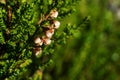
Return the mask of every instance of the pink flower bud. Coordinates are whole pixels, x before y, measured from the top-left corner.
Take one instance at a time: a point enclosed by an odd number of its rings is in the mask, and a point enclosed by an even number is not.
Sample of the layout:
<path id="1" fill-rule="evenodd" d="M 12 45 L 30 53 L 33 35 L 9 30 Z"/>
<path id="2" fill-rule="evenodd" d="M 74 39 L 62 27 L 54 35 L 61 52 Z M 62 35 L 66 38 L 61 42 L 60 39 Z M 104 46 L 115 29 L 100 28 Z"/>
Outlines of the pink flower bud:
<path id="1" fill-rule="evenodd" d="M 57 18 L 58 14 L 58 11 L 54 10 L 52 10 L 50 14 L 50 17 L 53 18 Z"/>
<path id="2" fill-rule="evenodd" d="M 54 29 L 49 29 L 51 30 L 47 30 L 45 34 L 47 38 L 51 38 L 54 33 Z"/>
<path id="3" fill-rule="evenodd" d="M 38 38 L 35 38 L 34 42 L 37 46 L 41 46 L 43 43 L 43 41 L 39 38 L 41 37 L 36 37 Z"/>
<path id="4" fill-rule="evenodd" d="M 58 21 L 54 21 L 53 24 L 54 24 L 54 28 L 57 29 L 60 27 L 60 22 Z"/>
<path id="5" fill-rule="evenodd" d="M 43 37 L 43 41 L 45 45 L 50 45 L 51 41 L 50 39 L 45 37 L 44 39 Z"/>
<path id="6" fill-rule="evenodd" d="M 40 47 L 36 47 L 38 48 L 33 48 L 33 52 L 36 56 L 41 55 L 42 51 L 42 48 Z"/>

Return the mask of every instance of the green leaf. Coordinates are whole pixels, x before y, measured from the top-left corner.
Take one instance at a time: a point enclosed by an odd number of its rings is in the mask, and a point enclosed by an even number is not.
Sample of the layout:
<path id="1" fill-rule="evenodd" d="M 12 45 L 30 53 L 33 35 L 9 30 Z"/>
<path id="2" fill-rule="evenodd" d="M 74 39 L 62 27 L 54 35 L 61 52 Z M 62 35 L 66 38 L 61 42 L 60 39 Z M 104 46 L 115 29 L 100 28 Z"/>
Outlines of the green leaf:
<path id="1" fill-rule="evenodd" d="M 33 77 L 33 80 L 42 80 L 42 71 L 41 70 L 37 70 Z"/>
<path id="2" fill-rule="evenodd" d="M 53 2 L 53 0 L 48 0 L 49 5 L 51 5 Z"/>
<path id="3" fill-rule="evenodd" d="M 1 31 L 0 34 L 0 43 L 3 44 L 4 44 L 5 41 L 3 35 Z"/>
<path id="4" fill-rule="evenodd" d="M 23 3 L 27 2 L 27 0 L 21 0 L 22 4 Z"/>

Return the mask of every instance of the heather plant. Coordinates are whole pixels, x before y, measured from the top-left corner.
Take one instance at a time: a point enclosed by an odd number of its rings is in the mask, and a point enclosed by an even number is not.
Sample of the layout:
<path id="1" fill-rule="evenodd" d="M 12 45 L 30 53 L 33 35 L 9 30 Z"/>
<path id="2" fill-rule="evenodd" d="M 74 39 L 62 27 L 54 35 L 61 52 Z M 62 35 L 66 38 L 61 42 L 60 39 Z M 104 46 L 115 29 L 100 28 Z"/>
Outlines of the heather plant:
<path id="1" fill-rule="evenodd" d="M 61 22 L 66 16 L 70 16 L 74 11 L 75 13 L 75 4 L 79 1 L 77 0 L 0 0 L 0 79 L 3 80 L 22 80 L 26 79 L 31 80 L 42 80 L 43 71 L 47 68 L 45 67 L 50 67 L 48 66 L 55 63 L 52 59 L 52 57 L 57 47 L 62 46 L 64 46 L 69 38 L 73 35 L 75 31 L 79 29 L 78 25 L 82 24 L 82 23 L 75 25 L 76 24 L 71 24 L 66 21 L 62 24 Z M 89 19 L 87 18 L 86 17 L 83 21 L 84 24 Z"/>

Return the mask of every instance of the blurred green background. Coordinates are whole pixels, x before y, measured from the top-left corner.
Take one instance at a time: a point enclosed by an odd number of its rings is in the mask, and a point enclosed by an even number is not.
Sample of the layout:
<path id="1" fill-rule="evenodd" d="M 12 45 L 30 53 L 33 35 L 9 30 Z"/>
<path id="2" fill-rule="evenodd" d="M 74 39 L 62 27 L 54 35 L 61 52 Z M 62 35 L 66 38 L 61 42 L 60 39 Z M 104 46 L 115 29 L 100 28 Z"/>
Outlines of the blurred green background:
<path id="1" fill-rule="evenodd" d="M 120 80 L 120 24 L 120 1 L 118 0 L 81 0 L 80 2 L 76 4 L 76 12 L 71 15 L 67 17 L 62 21 L 61 22 L 61 27 L 64 27 L 65 23 L 64 25 L 65 21 L 67 23 L 77 24 L 76 25 L 81 28 L 75 32 L 73 37 L 71 37 L 67 40 L 67 44 L 61 47 L 57 47 L 55 53 L 53 57 L 54 63 L 51 65 L 44 71 L 43 76 L 43 80 Z M 80 23 L 84 22 L 85 16 L 88 20 L 89 21 L 82 24 Z"/>

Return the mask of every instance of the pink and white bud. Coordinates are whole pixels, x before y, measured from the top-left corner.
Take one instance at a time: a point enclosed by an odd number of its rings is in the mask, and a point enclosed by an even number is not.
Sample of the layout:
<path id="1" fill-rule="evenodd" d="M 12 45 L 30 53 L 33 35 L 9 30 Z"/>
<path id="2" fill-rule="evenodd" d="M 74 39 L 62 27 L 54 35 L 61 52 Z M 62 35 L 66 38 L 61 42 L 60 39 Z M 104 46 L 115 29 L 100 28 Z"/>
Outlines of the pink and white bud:
<path id="1" fill-rule="evenodd" d="M 33 48 L 33 52 L 36 56 L 41 55 L 42 51 L 42 48 L 40 47 L 36 47 L 38 48 Z"/>
<path id="2" fill-rule="evenodd" d="M 58 14 L 58 11 L 54 10 L 52 10 L 50 14 L 50 17 L 53 18 L 57 18 Z"/>
<path id="3" fill-rule="evenodd" d="M 39 38 L 41 37 L 36 37 L 38 38 L 35 38 L 34 42 L 37 46 L 41 46 L 43 43 L 42 39 Z"/>
<path id="4" fill-rule="evenodd" d="M 51 30 L 47 30 L 45 34 L 47 38 L 51 38 L 52 37 L 54 33 L 54 29 L 49 29 Z"/>
<path id="5" fill-rule="evenodd" d="M 45 45 L 50 45 L 51 44 L 51 40 L 50 39 L 45 37 L 44 39 L 43 37 L 43 41 Z"/>
<path id="6" fill-rule="evenodd" d="M 54 21 L 53 24 L 54 24 L 54 28 L 57 29 L 60 27 L 60 22 L 58 21 Z"/>

